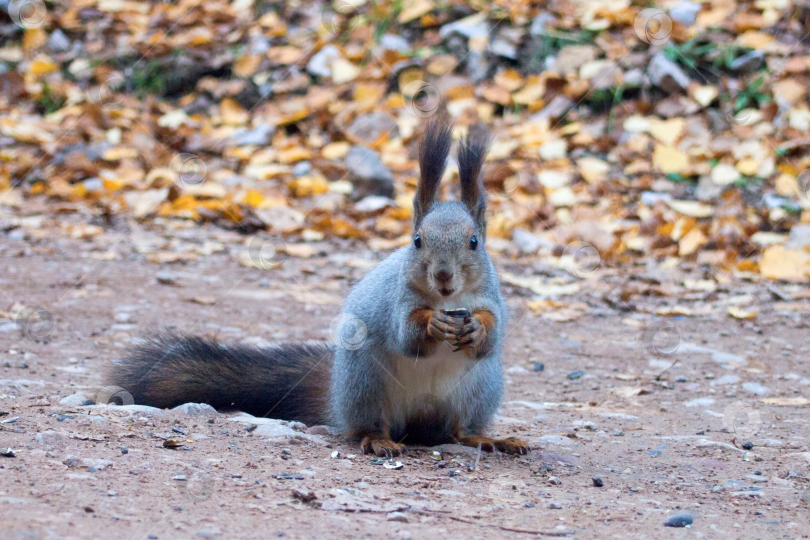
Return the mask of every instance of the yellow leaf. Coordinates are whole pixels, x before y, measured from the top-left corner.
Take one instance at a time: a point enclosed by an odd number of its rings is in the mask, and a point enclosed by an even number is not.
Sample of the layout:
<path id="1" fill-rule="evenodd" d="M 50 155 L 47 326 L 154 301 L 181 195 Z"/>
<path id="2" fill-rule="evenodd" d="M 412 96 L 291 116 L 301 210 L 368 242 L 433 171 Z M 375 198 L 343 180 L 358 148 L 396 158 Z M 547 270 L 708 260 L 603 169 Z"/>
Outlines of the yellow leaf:
<path id="1" fill-rule="evenodd" d="M 355 79 L 360 73 L 360 69 L 349 61 L 342 58 L 337 58 L 332 61 L 331 69 L 332 67 L 332 79 L 337 84 L 341 84 Z"/>
<path id="2" fill-rule="evenodd" d="M 350 143 L 341 141 L 342 142 L 335 142 L 328 144 L 322 148 L 321 153 L 322 157 L 326 159 L 341 159 L 347 155 L 351 147 Z"/>
<path id="3" fill-rule="evenodd" d="M 774 40 L 774 36 L 760 31 L 752 30 L 744 33 L 744 34 L 737 36 L 736 42 L 742 46 L 757 49 L 763 48 Z"/>
<path id="4" fill-rule="evenodd" d="M 679 200 L 669 200 L 668 205 L 675 211 L 686 216 L 698 218 L 704 218 L 712 216 L 714 212 L 714 208 L 708 205 L 702 204 L 697 201 Z"/>
<path id="5" fill-rule="evenodd" d="M 37 78 L 47 74 L 55 72 L 59 69 L 59 65 L 50 59 L 48 56 L 40 55 L 32 62 L 29 68 L 29 73 Z"/>
<path id="6" fill-rule="evenodd" d="M 233 64 L 233 73 L 239 77 L 248 77 L 254 74 L 257 70 L 260 64 L 262 57 L 258 55 L 250 55 L 242 57 Z"/>
<path id="7" fill-rule="evenodd" d="M 398 21 L 400 24 L 404 24 L 416 19 L 429 12 L 433 9 L 433 3 L 428 0 L 413 0 L 407 3 L 407 5 L 400 13 L 398 17 Z"/>
<path id="8" fill-rule="evenodd" d="M 752 319 L 756 317 L 759 312 L 759 308 L 748 309 L 741 307 L 731 307 L 727 310 L 731 316 L 738 319 Z"/>
<path id="9" fill-rule="evenodd" d="M 707 242 L 707 239 L 699 227 L 694 227 L 685 235 L 679 240 L 679 256 L 684 257 L 694 253 Z"/>
<path id="10" fill-rule="evenodd" d="M 803 250 L 791 250 L 782 245 L 772 245 L 765 249 L 759 264 L 761 274 L 768 279 L 802 282 L 810 275 L 810 254 Z"/>
<path id="11" fill-rule="evenodd" d="M 248 190 L 242 201 L 244 203 L 250 206 L 255 207 L 259 207 L 264 200 L 264 196 L 261 192 L 254 190 Z"/>
<path id="12" fill-rule="evenodd" d="M 517 90 L 523 86 L 523 78 L 517 70 L 511 69 L 507 69 L 495 75 L 494 80 L 495 84 L 501 88 L 511 93 Z"/>
<path id="13" fill-rule="evenodd" d="M 545 82 L 536 76 L 530 76 L 527 80 L 526 84 L 523 89 L 516 93 L 511 97 L 516 104 L 530 105 L 539 101 L 545 92 Z"/>
<path id="14" fill-rule="evenodd" d="M 233 98 L 225 97 L 220 104 L 220 114 L 224 123 L 231 125 L 241 125 L 246 123 L 249 118 L 249 114 Z"/>
<path id="15" fill-rule="evenodd" d="M 657 145 L 654 150 L 653 165 L 665 174 L 685 172 L 689 164 L 689 159 L 687 155 L 676 148 L 662 145 Z"/>
<path id="16" fill-rule="evenodd" d="M 303 258 L 309 258 L 317 254 L 317 250 L 308 244 L 285 244 L 284 251 L 289 255 L 294 257 Z"/>
<path id="17" fill-rule="evenodd" d="M 673 147 L 680 138 L 685 128 L 685 120 L 682 118 L 674 118 L 665 121 L 656 119 L 650 119 L 649 133 L 667 147 Z"/>

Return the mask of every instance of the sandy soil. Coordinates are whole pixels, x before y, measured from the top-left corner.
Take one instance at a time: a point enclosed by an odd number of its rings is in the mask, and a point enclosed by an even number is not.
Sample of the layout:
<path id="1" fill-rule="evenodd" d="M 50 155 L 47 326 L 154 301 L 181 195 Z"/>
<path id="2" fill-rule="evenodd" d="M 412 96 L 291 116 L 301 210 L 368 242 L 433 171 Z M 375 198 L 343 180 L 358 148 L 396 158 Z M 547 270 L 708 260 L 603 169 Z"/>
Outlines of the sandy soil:
<path id="1" fill-rule="evenodd" d="M 0 262 L 1 310 L 15 303 L 44 308 L 54 321 L 22 335 L 13 321 L 0 318 L 0 447 L 13 449 L 14 457 L 0 457 L 0 538 L 327 538 L 460 538 L 554 536 L 581 538 L 810 538 L 810 416 L 802 398 L 810 397 L 807 312 L 786 309 L 764 284 L 734 282 L 720 291 L 686 298 L 696 306 L 725 306 L 690 317 L 654 317 L 629 304 L 606 301 L 622 274 L 608 271 L 568 301 L 586 305 L 586 315 L 572 322 L 550 322 L 527 309 L 528 292 L 504 285 L 513 318 L 503 362 L 508 384 L 494 434 L 526 438 L 534 448 L 529 456 L 483 455 L 463 447 L 412 448 L 399 469 L 389 468 L 327 430 L 215 413 L 198 408 L 169 412 L 136 407 L 81 406 L 83 399 L 100 400 L 103 368 L 121 355 L 129 340 L 161 326 L 215 335 L 227 341 L 326 339 L 343 294 L 379 257 L 346 244 L 324 244 L 311 259 L 288 259 L 278 271 L 244 268 L 222 252 L 177 265 L 152 264 L 122 235 L 108 239 L 120 254 L 113 260 L 98 260 L 80 240 L 31 241 L 4 239 Z M 678 350 L 672 357 L 645 348 L 644 326 L 671 324 Z M 742 293 L 752 295 L 761 312 L 753 322 L 730 318 L 723 300 Z M 524 275 L 542 273 L 543 267 L 505 259 L 495 260 L 500 270 Z M 686 528 L 665 527 L 666 519 L 688 515 L 694 523 Z M 652 305 L 660 301 L 651 296 L 636 299 Z M 167 440 L 177 440 L 178 450 L 163 446 Z"/>

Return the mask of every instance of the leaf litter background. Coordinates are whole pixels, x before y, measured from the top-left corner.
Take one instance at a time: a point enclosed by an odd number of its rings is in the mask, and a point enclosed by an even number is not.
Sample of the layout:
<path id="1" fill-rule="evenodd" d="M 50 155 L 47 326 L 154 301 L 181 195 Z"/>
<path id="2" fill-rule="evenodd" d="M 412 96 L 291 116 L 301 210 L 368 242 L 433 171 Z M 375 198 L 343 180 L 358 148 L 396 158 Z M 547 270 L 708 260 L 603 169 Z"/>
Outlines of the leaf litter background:
<path id="1" fill-rule="evenodd" d="M 411 202 L 418 174 L 415 150 L 425 121 L 444 102 L 457 123 L 457 137 L 475 122 L 484 122 L 495 136 L 483 176 L 489 193 L 488 248 L 495 258 L 519 325 L 567 323 L 589 315 L 624 314 L 618 332 L 641 331 L 654 316 L 741 319 L 740 328 L 757 333 L 783 319 L 802 329 L 810 301 L 806 285 L 810 272 L 810 112 L 808 96 L 810 10 L 783 0 L 637 3 L 620 1 L 498 2 L 252 2 L 248 0 L 163 3 L 82 0 L 74 2 L 6 2 L 0 56 L 0 225 L 5 237 L 0 252 L 11 260 L 79 248 L 81 258 L 110 262 L 147 260 L 170 269 L 156 273 L 158 283 L 175 284 L 183 269 L 221 252 L 250 269 L 316 274 L 304 261 L 329 255 L 355 277 L 390 251 L 410 241 Z M 654 358 L 643 372 L 615 375 L 635 386 L 614 387 L 609 393 L 632 403 L 668 384 L 652 375 L 670 365 L 669 353 L 646 341 Z M 337 283 L 303 284 L 296 279 L 290 294 L 300 303 L 337 307 L 343 287 Z M 759 402 L 800 412 L 808 401 L 795 391 Z M 445 199 L 458 196 L 452 157 L 443 188 Z M 20 297 L 0 315 L 13 320 L 26 308 Z M 187 300 L 210 307 L 218 301 L 203 290 Z M 767 368 L 758 359 L 742 371 L 756 377 Z M 525 364 L 509 372 L 515 377 L 537 365 Z"/>

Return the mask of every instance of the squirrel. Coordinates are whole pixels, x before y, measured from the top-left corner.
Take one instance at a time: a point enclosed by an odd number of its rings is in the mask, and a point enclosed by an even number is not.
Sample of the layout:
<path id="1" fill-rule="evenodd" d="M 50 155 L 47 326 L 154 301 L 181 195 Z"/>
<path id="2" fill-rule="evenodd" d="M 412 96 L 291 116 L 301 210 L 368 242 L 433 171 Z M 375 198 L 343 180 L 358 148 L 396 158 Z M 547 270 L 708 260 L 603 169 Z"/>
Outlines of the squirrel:
<path id="1" fill-rule="evenodd" d="M 386 258 L 353 287 L 341 312 L 335 342 L 284 343 L 267 347 L 224 344 L 208 338 L 165 333 L 154 335 L 135 347 L 108 374 L 109 382 L 128 391 L 136 403 L 168 409 L 187 402 L 205 402 L 217 409 L 238 410 L 254 415 L 335 426 L 347 437 L 360 443 L 362 451 L 388 457 L 406 452 L 406 444 L 432 445 L 453 443 L 512 454 L 528 454 L 530 445 L 516 438 L 494 439 L 483 435 L 498 408 L 503 390 L 501 354 L 508 314 L 499 289 L 499 279 L 486 250 L 486 198 L 481 172 L 491 138 L 483 125 L 472 126 L 460 140 L 457 159 L 461 193 L 460 201 L 437 202 L 437 194 L 451 146 L 453 125 L 445 112 L 429 120 L 419 151 L 420 176 L 414 200 L 412 241 Z"/>

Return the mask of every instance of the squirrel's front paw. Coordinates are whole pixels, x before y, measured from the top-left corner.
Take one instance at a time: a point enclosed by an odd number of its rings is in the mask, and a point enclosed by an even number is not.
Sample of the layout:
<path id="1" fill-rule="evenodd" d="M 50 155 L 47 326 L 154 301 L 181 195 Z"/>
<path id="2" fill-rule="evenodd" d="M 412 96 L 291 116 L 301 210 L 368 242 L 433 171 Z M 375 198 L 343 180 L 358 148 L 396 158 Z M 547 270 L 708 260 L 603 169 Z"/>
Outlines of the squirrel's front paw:
<path id="1" fill-rule="evenodd" d="M 476 351 L 483 342 L 487 334 L 486 329 L 478 317 L 473 316 L 466 319 L 464 324 L 458 331 L 455 337 L 455 347 L 454 351 L 464 350 L 466 352 Z"/>
<path id="2" fill-rule="evenodd" d="M 397 443 L 386 437 L 369 436 L 362 438 L 361 447 L 364 454 L 369 453 L 373 453 L 381 457 L 392 457 L 396 455 L 403 455 L 406 451 L 405 445 Z"/>
<path id="3" fill-rule="evenodd" d="M 459 326 L 460 319 L 448 316 L 438 311 L 433 311 L 428 323 L 427 332 L 429 336 L 438 341 L 456 341 L 458 338 L 458 334 L 463 327 Z"/>

